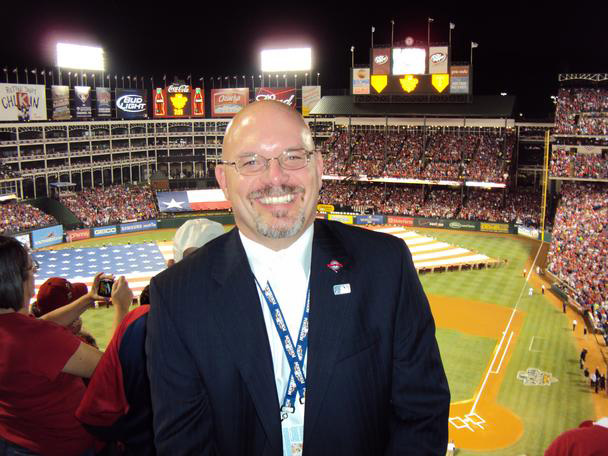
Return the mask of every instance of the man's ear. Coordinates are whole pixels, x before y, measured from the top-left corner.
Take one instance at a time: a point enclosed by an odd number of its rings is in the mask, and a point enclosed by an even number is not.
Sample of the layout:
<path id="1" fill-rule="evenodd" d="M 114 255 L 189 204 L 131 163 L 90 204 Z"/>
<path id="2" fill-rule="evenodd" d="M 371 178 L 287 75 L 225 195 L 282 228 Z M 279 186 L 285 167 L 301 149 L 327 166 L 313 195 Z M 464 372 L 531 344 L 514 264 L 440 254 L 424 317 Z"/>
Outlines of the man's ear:
<path id="1" fill-rule="evenodd" d="M 315 152 L 316 158 L 315 156 L 316 162 L 317 171 L 319 182 L 319 187 L 320 189 L 322 185 L 323 165 L 323 158 L 321 152 Z"/>
<path id="2" fill-rule="evenodd" d="M 216 179 L 226 198 L 226 199 L 230 200 L 229 199 L 228 191 L 226 181 L 226 176 L 225 172 L 224 165 L 218 164 L 215 168 L 215 175 Z"/>

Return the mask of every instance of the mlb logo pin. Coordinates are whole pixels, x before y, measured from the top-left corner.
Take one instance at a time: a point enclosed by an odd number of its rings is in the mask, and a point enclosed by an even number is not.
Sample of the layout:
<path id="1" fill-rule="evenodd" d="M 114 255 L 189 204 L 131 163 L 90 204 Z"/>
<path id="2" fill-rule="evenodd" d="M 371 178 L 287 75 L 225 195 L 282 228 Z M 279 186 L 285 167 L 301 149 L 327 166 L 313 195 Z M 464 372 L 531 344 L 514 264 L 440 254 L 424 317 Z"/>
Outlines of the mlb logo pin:
<path id="1" fill-rule="evenodd" d="M 351 288 L 349 283 L 345 283 L 347 284 L 340 284 L 334 285 L 333 289 L 334 295 L 338 295 L 349 294 L 351 293 Z"/>

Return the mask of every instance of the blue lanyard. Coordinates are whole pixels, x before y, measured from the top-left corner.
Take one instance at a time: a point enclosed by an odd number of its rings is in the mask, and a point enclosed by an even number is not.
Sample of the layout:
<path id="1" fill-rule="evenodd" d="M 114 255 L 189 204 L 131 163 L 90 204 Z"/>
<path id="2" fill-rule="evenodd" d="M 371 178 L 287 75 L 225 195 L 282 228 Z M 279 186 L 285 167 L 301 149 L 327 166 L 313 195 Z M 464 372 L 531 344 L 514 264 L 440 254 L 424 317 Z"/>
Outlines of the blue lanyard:
<path id="1" fill-rule="evenodd" d="M 308 322 L 310 298 L 310 286 L 307 290 L 306 303 L 301 322 L 298 339 L 294 349 L 293 341 L 286 324 L 281 308 L 269 282 L 267 282 L 266 287 L 262 289 L 256 277 L 256 284 L 263 295 L 267 304 L 281 342 L 290 367 L 290 375 L 288 385 L 281 409 L 281 420 L 287 419 L 289 413 L 295 412 L 296 395 L 299 394 L 300 398 L 300 404 L 304 403 L 306 392 L 306 381 L 303 369 L 303 365 L 306 354 L 308 342 L 307 338 L 308 332 Z"/>

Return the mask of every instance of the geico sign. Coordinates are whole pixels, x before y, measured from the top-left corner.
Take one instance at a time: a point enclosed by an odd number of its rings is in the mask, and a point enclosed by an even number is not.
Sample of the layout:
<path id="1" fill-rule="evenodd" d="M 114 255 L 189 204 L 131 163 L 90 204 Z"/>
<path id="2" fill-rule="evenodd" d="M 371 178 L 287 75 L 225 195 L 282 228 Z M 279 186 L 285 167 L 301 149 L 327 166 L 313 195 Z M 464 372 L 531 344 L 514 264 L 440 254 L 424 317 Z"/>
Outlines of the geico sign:
<path id="1" fill-rule="evenodd" d="M 119 109 L 128 112 L 141 112 L 146 110 L 146 104 L 143 100 L 143 97 L 140 95 L 124 95 L 117 99 L 116 104 Z"/>
<path id="2" fill-rule="evenodd" d="M 112 228 L 95 229 L 95 234 L 112 234 L 116 233 L 116 228 L 114 227 L 110 227 Z"/>
<path id="3" fill-rule="evenodd" d="M 277 100 L 276 94 L 272 93 L 270 94 L 260 94 L 256 95 L 256 101 L 275 100 L 279 101 L 289 106 L 291 106 L 293 103 L 295 99 L 295 95 L 293 94 L 287 98 Z"/>

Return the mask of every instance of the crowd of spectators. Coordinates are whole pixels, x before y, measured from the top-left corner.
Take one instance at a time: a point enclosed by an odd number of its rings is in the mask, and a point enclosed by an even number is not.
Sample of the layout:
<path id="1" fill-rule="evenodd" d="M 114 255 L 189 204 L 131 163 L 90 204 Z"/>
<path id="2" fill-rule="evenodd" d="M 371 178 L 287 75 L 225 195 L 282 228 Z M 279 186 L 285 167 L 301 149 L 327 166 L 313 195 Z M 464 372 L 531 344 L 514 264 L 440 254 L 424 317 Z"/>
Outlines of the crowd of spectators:
<path id="1" fill-rule="evenodd" d="M 38 228 L 56 223 L 54 218 L 40 210 L 26 203 L 12 202 L 0 203 L 0 234 L 16 233 L 35 228 Z"/>
<path id="2" fill-rule="evenodd" d="M 468 129 L 447 130 L 430 128 L 426 133 L 421 129 L 407 129 L 391 130 L 387 133 L 382 130 L 361 131 L 353 129 L 350 138 L 348 131 L 341 129 L 334 132 L 322 146 L 325 157 L 325 173 L 330 175 L 347 176 L 356 176 L 421 179 L 426 180 L 469 180 L 505 183 L 508 177 L 509 167 L 515 144 L 515 136 L 509 132 L 505 134 L 499 131 L 472 131 Z"/>
<path id="3" fill-rule="evenodd" d="M 576 293 L 579 304 L 589 311 L 595 306 L 608 303 L 608 269 L 605 264 L 608 253 L 608 185 L 600 184 L 564 183 L 561 189 L 561 199 L 556 213 L 551 245 L 548 255 L 548 270 L 570 286 Z"/>
<path id="4" fill-rule="evenodd" d="M 325 181 L 323 184 L 320 197 L 320 203 L 348 207 L 356 211 L 370 211 L 382 214 L 492 221 L 493 222 L 514 222 L 538 227 L 540 222 L 540 192 L 528 189 L 519 189 L 506 193 L 502 190 L 469 189 L 463 196 L 460 189 L 442 188 L 431 188 L 418 185 L 389 184 L 349 181 Z"/>
<path id="5" fill-rule="evenodd" d="M 115 185 L 107 187 L 98 187 L 91 189 L 85 189 L 80 192 L 60 196 L 60 201 L 86 226 L 97 226 L 111 223 L 150 219 L 157 217 L 158 212 L 153 193 L 149 187 Z"/>
<path id="6" fill-rule="evenodd" d="M 558 147 L 552 151 L 550 167 L 551 175 L 558 177 L 574 177 L 583 178 L 608 179 L 608 158 L 605 153 L 598 152 L 594 153 L 577 152 L 574 148 Z"/>
<path id="7" fill-rule="evenodd" d="M 10 179 L 15 178 L 19 176 L 19 173 L 15 171 L 9 166 L 5 164 L 0 163 L 0 180 L 5 179 Z"/>
<path id="8" fill-rule="evenodd" d="M 608 89 L 602 88 L 560 88 L 556 101 L 556 115 L 555 117 L 558 134 L 586 135 L 608 135 Z"/>

